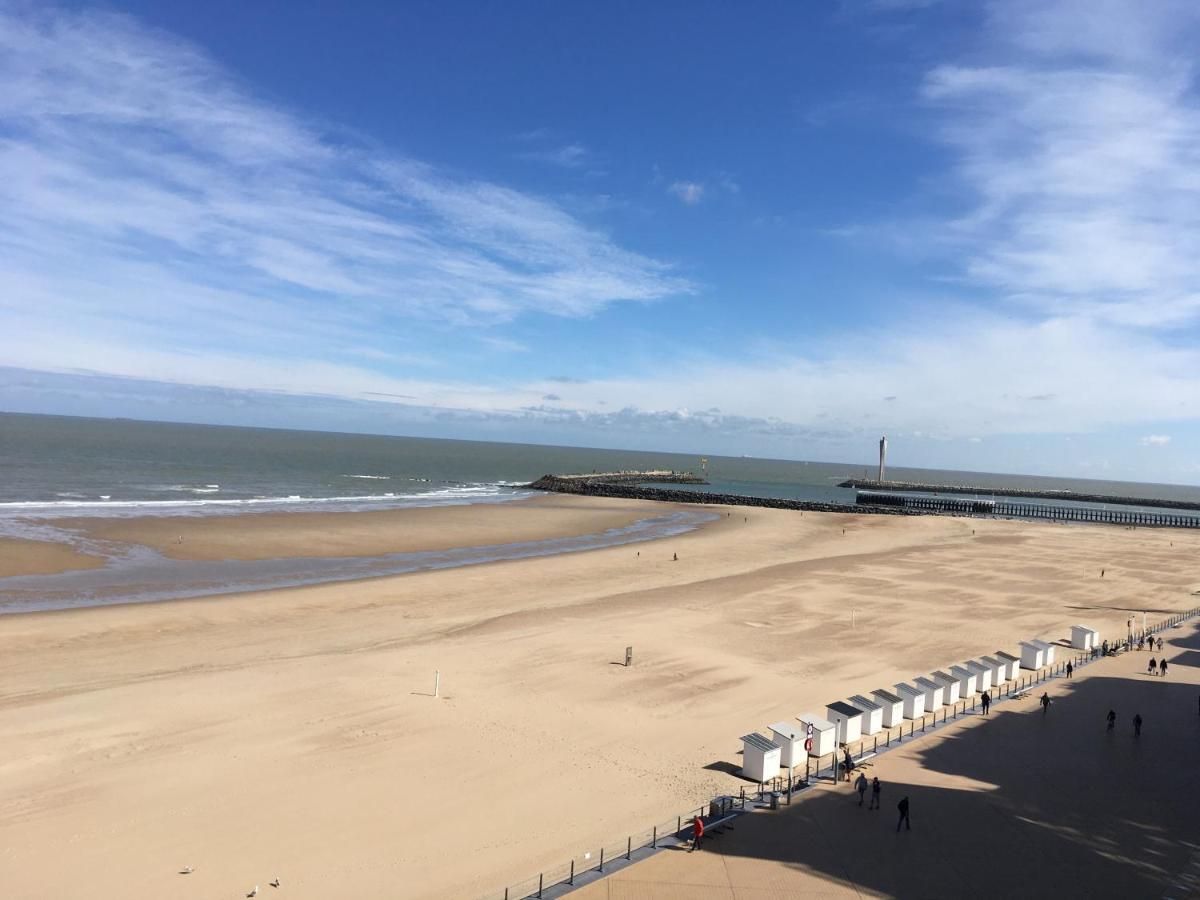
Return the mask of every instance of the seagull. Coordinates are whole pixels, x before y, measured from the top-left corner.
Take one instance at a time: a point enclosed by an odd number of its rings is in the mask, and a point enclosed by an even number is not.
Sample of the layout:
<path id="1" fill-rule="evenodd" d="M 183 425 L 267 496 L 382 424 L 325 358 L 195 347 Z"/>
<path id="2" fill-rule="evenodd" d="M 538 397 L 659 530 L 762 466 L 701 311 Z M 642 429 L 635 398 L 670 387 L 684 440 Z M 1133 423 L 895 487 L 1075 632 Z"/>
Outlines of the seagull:
<path id="1" fill-rule="evenodd" d="M 180 870 L 178 874 L 183 874 L 185 875 L 190 874 L 194 871 L 194 867 L 190 866 L 186 866 Z"/>
<path id="2" fill-rule="evenodd" d="M 269 883 L 273 888 L 279 888 L 281 884 L 280 880 L 277 875 L 274 880 Z"/>
<path id="3" fill-rule="evenodd" d="M 256 884 L 253 889 L 247 894 L 247 898 L 252 898 L 257 896 L 259 888 Z"/>

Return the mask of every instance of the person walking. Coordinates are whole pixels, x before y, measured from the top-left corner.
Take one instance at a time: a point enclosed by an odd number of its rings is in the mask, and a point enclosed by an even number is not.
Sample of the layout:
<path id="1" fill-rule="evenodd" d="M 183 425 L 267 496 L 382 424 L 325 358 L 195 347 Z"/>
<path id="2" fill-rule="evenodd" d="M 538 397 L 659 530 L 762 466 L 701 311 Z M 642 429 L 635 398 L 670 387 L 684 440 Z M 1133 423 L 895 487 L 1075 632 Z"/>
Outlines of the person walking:
<path id="1" fill-rule="evenodd" d="M 1134 715 L 1133 721 L 1135 736 L 1136 737 L 1140 736 L 1143 720 L 1140 713 Z"/>
<path id="2" fill-rule="evenodd" d="M 1107 725 L 1106 731 L 1111 731 L 1114 729 L 1116 718 L 1116 714 L 1114 710 L 1110 709 L 1106 717 Z"/>
<path id="3" fill-rule="evenodd" d="M 1068 679 L 1072 678 L 1073 670 L 1073 662 L 1068 661 L 1066 665 L 1066 676 Z"/>
<path id="4" fill-rule="evenodd" d="M 1161 637 L 1157 641 L 1157 648 L 1160 653 L 1163 651 L 1163 641 Z"/>
<path id="5" fill-rule="evenodd" d="M 866 793 L 868 786 L 866 775 L 861 772 L 855 782 L 855 786 L 860 798 L 859 805 L 862 808 L 864 802 Z"/>
<path id="6" fill-rule="evenodd" d="M 1157 662 L 1155 658 L 1151 657 L 1148 664 L 1148 674 L 1152 675 L 1156 675 L 1157 666 Z"/>
<path id="7" fill-rule="evenodd" d="M 901 824 L 904 824 L 907 830 L 911 830 L 909 815 L 909 799 L 906 795 L 897 805 L 899 816 L 896 832 L 899 832 Z"/>
<path id="8" fill-rule="evenodd" d="M 1047 714 L 1051 701 L 1047 693 L 1043 693 L 1043 694 L 1039 701 L 1043 709 L 1043 713 L 1044 717 Z"/>
<path id="9" fill-rule="evenodd" d="M 689 852 L 700 849 L 701 840 L 704 834 L 705 828 L 703 820 L 701 816 L 695 816 L 693 826 L 693 844 Z"/>
<path id="10" fill-rule="evenodd" d="M 881 782 L 877 776 L 873 778 L 871 787 L 872 793 L 871 802 L 868 808 L 876 810 L 880 809 L 881 789 Z"/>
<path id="11" fill-rule="evenodd" d="M 982 711 L 985 716 L 989 714 L 991 701 L 990 694 L 985 690 L 981 695 L 981 701 Z"/>
<path id="12" fill-rule="evenodd" d="M 1159 675 L 1165 677 L 1167 674 L 1168 668 L 1168 664 L 1165 658 L 1160 662 L 1159 671 Z"/>
<path id="13" fill-rule="evenodd" d="M 847 746 L 843 745 L 843 764 L 846 782 L 851 782 L 851 776 L 853 769 L 853 764 L 850 752 Z"/>

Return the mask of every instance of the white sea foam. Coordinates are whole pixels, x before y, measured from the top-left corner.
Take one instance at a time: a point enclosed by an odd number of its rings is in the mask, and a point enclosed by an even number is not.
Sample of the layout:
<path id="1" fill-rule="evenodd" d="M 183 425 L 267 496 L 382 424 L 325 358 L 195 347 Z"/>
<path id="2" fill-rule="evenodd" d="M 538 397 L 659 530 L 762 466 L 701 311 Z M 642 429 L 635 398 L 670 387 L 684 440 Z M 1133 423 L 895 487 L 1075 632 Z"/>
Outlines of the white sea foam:
<path id="1" fill-rule="evenodd" d="M 511 484 L 490 482 L 455 485 L 422 492 L 404 493 L 390 492 L 354 496 L 310 497 L 295 494 L 277 497 L 169 499 L 130 499 L 112 500 L 110 495 L 102 495 L 100 500 L 75 499 L 0 502 L 0 516 L 70 517 L 76 516 L 189 515 L 232 514 L 242 511 L 273 509 L 296 509 L 315 510 L 323 506 L 331 508 L 382 509 L 409 506 L 459 505 L 480 502 L 501 502 L 531 496 L 528 492 L 514 491 Z"/>
<path id="2" fill-rule="evenodd" d="M 378 480 L 390 480 L 392 476 L 386 475 L 354 474 L 343 474 L 341 477 L 357 479 Z"/>

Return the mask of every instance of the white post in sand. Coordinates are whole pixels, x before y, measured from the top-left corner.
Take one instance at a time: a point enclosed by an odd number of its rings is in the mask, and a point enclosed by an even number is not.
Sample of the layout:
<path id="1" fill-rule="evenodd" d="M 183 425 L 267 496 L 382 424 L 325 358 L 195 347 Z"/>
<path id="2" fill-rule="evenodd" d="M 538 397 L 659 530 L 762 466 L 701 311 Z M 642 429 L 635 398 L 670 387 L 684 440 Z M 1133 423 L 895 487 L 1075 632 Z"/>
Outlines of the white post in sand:
<path id="1" fill-rule="evenodd" d="M 435 698 L 439 697 L 440 687 L 440 670 L 435 670 L 435 683 L 434 696 Z"/>

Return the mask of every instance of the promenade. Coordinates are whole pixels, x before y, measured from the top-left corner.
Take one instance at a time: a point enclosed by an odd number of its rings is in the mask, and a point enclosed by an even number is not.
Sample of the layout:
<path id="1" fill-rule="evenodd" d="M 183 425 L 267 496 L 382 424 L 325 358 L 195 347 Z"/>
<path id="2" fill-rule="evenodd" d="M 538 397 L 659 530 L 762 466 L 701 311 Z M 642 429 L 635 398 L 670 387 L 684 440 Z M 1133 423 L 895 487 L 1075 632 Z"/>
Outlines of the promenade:
<path id="1" fill-rule="evenodd" d="M 1059 678 L 1032 689 L 1026 697 L 993 705 L 991 716 L 973 715 L 867 762 L 864 772 L 883 781 L 882 810 L 868 811 L 849 784 L 820 783 L 777 812 L 761 811 L 737 819 L 734 828 L 707 841 L 699 853 L 671 848 L 572 893 L 579 900 L 780 900 L 784 898 L 903 897 L 919 898 L 1093 896 L 1182 899 L 1200 897 L 1200 776 L 1195 765 L 1200 744 L 1200 632 L 1194 622 L 1163 632 L 1164 654 L 1137 651 L 1085 665 L 1071 679 Z M 897 832 L 897 801 L 910 797 L 912 830 Z M 1153 678 L 1145 673 L 1150 655 L 1170 661 L 1169 676 Z M 1111 707 L 1117 714 L 1117 728 L 1107 733 L 1104 718 Z M 1145 720 L 1141 736 L 1135 737 L 1131 720 L 1136 712 Z M 1044 690 L 1053 700 L 1045 716 L 1037 699 Z"/>

